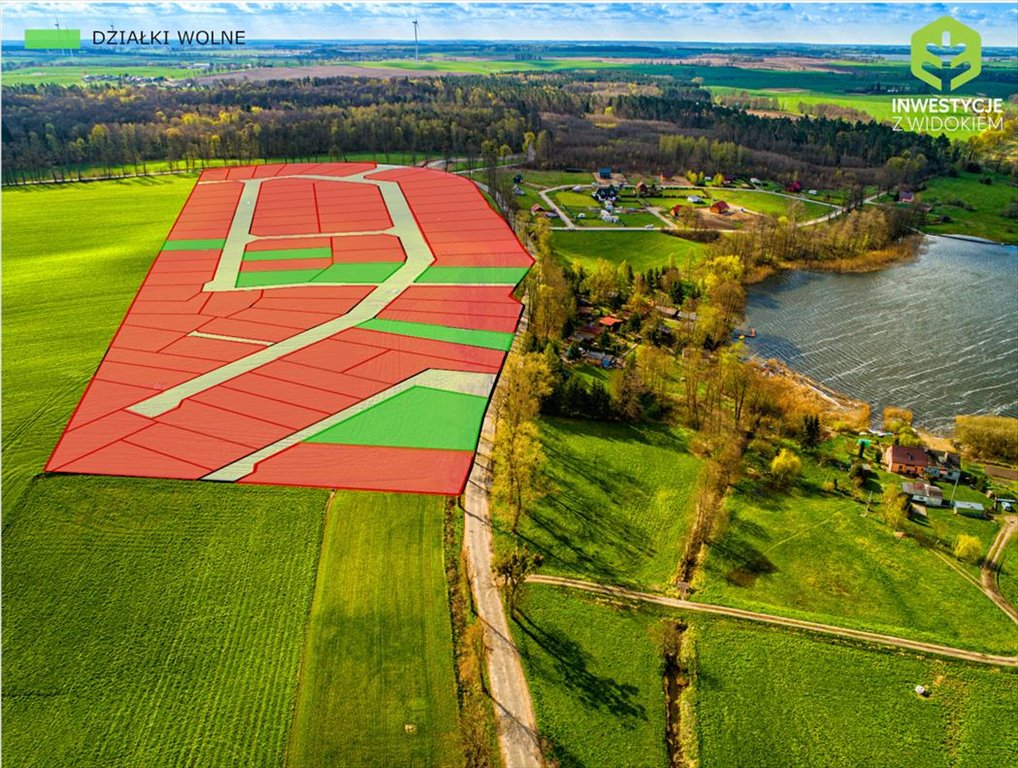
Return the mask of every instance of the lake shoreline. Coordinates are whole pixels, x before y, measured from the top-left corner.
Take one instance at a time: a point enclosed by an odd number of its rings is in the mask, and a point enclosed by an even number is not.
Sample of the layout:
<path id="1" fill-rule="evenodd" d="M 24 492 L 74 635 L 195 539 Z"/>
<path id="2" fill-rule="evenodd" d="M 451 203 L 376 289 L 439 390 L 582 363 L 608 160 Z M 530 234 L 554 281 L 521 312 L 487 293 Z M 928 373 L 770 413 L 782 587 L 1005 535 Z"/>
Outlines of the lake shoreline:
<path id="1" fill-rule="evenodd" d="M 746 340 L 748 349 L 758 358 L 778 360 L 804 382 L 824 393 L 837 392 L 837 400 L 868 402 L 876 415 L 888 404 L 913 410 L 917 426 L 938 437 L 953 435 L 955 415 L 989 413 L 1016 415 L 1018 402 L 1013 394 L 1018 383 L 1018 314 L 1011 298 L 1018 287 L 1018 251 L 1012 246 L 993 245 L 937 236 L 918 236 L 912 241 L 922 246 L 887 256 L 886 268 L 854 270 L 871 274 L 840 274 L 843 270 L 802 269 L 773 271 L 765 284 L 747 285 L 746 324 L 754 327 L 757 336 Z"/>
<path id="2" fill-rule="evenodd" d="M 812 261 L 783 261 L 776 264 L 758 267 L 751 272 L 744 282 L 748 285 L 753 285 L 761 282 L 779 272 L 786 271 L 799 271 L 829 273 L 865 273 L 878 271 L 916 259 L 924 246 L 924 238 L 937 236 L 917 234 L 908 236 L 901 241 L 885 249 L 870 251 L 856 257 L 848 258 Z"/>

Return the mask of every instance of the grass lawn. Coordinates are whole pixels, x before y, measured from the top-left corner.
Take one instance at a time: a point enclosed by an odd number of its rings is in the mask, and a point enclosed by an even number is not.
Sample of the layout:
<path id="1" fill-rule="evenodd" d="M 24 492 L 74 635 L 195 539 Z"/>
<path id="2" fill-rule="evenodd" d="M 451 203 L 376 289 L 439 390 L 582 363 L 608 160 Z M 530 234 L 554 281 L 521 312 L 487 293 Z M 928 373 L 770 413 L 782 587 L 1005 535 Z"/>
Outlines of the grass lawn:
<path id="1" fill-rule="evenodd" d="M 334 497 L 328 513 L 293 725 L 287 751 L 288 766 L 462 766 L 458 736 L 456 692 L 442 544 L 443 501 L 440 497 L 357 493 L 340 493 Z"/>
<path id="2" fill-rule="evenodd" d="M 1006 218 L 1003 214 L 1005 210 L 1018 196 L 1018 187 L 1011 185 L 1003 174 L 988 174 L 994 181 L 991 185 L 983 184 L 978 180 L 987 174 L 974 174 L 963 172 L 957 177 L 938 177 L 928 181 L 927 188 L 915 195 L 920 202 L 932 206 L 931 215 L 937 217 L 947 215 L 953 221 L 943 224 L 927 225 L 924 230 L 933 234 L 958 234 L 979 237 L 1006 243 L 1018 243 L 1018 220 Z M 974 210 L 967 210 L 966 206 L 971 206 Z"/>
<path id="3" fill-rule="evenodd" d="M 205 766 L 280 766 L 295 698 L 305 620 L 311 598 L 326 493 L 318 491 L 83 476 L 51 476 L 35 480 L 14 510 L 5 506 L 3 609 L 3 725 L 5 762 L 22 766 Z"/>
<path id="4" fill-rule="evenodd" d="M 3 404 L 3 500 L 5 515 L 16 514 L 16 503 L 29 477 L 41 470 L 89 381 L 195 181 L 195 176 L 167 176 L 127 180 L 3 189 L 3 331 L 5 357 L 2 374 Z"/>
<path id="5" fill-rule="evenodd" d="M 553 744 L 553 753 L 562 768 L 617 768 L 621 766 L 645 768 L 666 768 L 668 760 L 665 744 L 665 707 L 662 677 L 662 658 L 653 633 L 662 620 L 649 611 L 617 607 L 584 594 L 541 585 L 528 585 L 520 618 L 512 623 L 513 638 L 518 643 L 533 698 L 538 728 Z"/>
<path id="6" fill-rule="evenodd" d="M 544 571 L 649 589 L 665 589 L 674 574 L 692 512 L 690 494 L 702 462 L 686 452 L 686 437 L 684 432 L 661 425 L 636 426 L 558 419 L 542 419 L 541 430 L 553 490 L 521 523 L 519 533 L 531 549 L 539 550 L 545 555 Z"/>
<path id="7" fill-rule="evenodd" d="M 723 619 L 693 618 L 697 671 L 695 710 L 702 765 L 751 766 L 758 768 L 857 768 L 864 765 L 885 768 L 976 768 L 1009 765 L 1018 751 L 1018 730 L 1000 725 L 1010 721 L 1018 707 L 1018 675 L 1014 671 L 839 645 L 807 635 Z M 919 683 L 931 691 L 928 699 L 917 696 L 913 690 Z"/>
<path id="8" fill-rule="evenodd" d="M 699 264 L 705 251 L 705 245 L 653 231 L 637 232 L 564 231 L 552 233 L 552 244 L 556 254 L 563 263 L 578 263 L 588 270 L 601 258 L 617 264 L 626 260 L 635 271 L 641 272 L 653 267 L 666 267 L 672 259 L 676 267 L 685 272 Z"/>
<path id="9" fill-rule="evenodd" d="M 837 473 L 804 459 L 805 476 L 798 487 L 786 492 L 769 490 L 764 486 L 744 481 L 729 499 L 731 521 L 727 532 L 712 545 L 695 599 L 822 621 L 983 650 L 1013 652 L 1018 645 L 1018 630 L 980 591 L 914 538 L 896 539 L 889 528 L 879 520 L 879 504 L 865 517 L 865 505 L 842 495 L 820 491 L 820 484 Z M 945 537 L 953 526 L 978 526 L 980 522 L 958 519 L 939 521 L 940 513 L 934 513 Z M 984 540 L 988 543 L 993 534 L 991 523 L 985 523 Z M 843 471 L 839 479 L 843 489 L 849 483 Z M 881 492 L 874 482 L 876 501 Z"/>

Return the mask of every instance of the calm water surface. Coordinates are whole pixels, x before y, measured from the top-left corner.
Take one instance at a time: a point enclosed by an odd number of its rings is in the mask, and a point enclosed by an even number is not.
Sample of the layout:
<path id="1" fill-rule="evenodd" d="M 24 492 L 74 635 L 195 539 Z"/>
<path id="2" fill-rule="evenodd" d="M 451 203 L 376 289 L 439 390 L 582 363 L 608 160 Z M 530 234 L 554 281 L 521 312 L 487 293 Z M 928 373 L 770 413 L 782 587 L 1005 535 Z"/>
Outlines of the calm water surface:
<path id="1" fill-rule="evenodd" d="M 868 274 L 783 272 L 749 288 L 746 323 L 757 330 L 758 337 L 747 342 L 750 350 L 765 358 L 775 358 L 837 390 L 873 404 L 875 416 L 884 405 L 897 405 L 914 410 L 916 423 L 930 429 L 949 430 L 957 413 L 989 413 L 1018 416 L 1018 247 L 975 243 L 930 236 L 917 260 Z"/>

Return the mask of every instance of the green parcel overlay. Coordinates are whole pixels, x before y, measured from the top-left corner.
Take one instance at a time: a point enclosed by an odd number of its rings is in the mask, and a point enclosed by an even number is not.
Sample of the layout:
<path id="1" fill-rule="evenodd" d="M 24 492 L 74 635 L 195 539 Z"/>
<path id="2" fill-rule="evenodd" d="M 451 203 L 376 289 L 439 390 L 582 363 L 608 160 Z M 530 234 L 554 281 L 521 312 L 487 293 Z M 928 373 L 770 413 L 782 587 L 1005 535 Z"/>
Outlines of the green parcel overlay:
<path id="1" fill-rule="evenodd" d="M 447 326 L 388 319 L 374 318 L 358 325 L 358 327 L 376 331 L 487 348 L 505 351 L 510 349 L 514 335 L 510 333 L 477 329 L 466 329 Z"/>
<path id="2" fill-rule="evenodd" d="M 474 451 L 487 404 L 487 398 L 463 393 L 416 386 L 406 390 L 346 420 L 308 438 L 306 442 L 374 446 Z"/>
<path id="3" fill-rule="evenodd" d="M 162 251 L 191 250 L 205 250 L 222 249 L 226 243 L 225 239 L 196 239 L 194 240 L 167 240 L 162 247 Z"/>
<path id="4" fill-rule="evenodd" d="M 311 247 L 313 248 L 268 250 L 258 251 L 246 251 L 243 256 L 243 261 L 279 260 L 292 259 L 327 258 L 331 259 L 332 255 L 331 249 L 327 247 Z"/>
<path id="5" fill-rule="evenodd" d="M 433 266 L 426 269 L 415 282 L 420 283 L 445 284 L 501 284 L 516 285 L 527 273 L 530 267 L 437 267 Z"/>
<path id="6" fill-rule="evenodd" d="M 25 49 L 30 50 L 59 49 L 63 50 L 72 49 L 81 49 L 80 30 L 76 29 L 25 29 L 24 45 Z"/>
<path id="7" fill-rule="evenodd" d="M 333 264 L 323 270 L 277 270 L 257 272 L 239 272 L 236 284 L 237 288 L 262 287 L 307 283 L 366 284 L 377 284 L 383 282 L 403 265 L 403 262 L 372 262 L 368 263 L 341 263 Z M 309 258 L 310 249 L 290 253 L 285 258 Z"/>

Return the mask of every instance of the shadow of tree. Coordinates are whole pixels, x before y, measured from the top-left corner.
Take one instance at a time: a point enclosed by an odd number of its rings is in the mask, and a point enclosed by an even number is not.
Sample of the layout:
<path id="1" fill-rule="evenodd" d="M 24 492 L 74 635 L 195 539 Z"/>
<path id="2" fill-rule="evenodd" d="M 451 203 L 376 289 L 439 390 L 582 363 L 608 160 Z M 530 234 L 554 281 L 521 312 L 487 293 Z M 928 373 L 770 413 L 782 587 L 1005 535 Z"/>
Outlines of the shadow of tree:
<path id="1" fill-rule="evenodd" d="M 549 656 L 555 672 L 565 686 L 576 693 L 583 704 L 594 709 L 605 710 L 624 720 L 647 720 L 647 715 L 644 706 L 634 700 L 640 690 L 635 686 L 619 682 L 610 677 L 598 675 L 589 669 L 593 658 L 574 640 L 568 637 L 565 633 L 553 628 L 545 629 L 538 625 L 521 609 L 515 620 L 520 629 Z M 538 661 L 531 655 L 531 663 Z"/>

